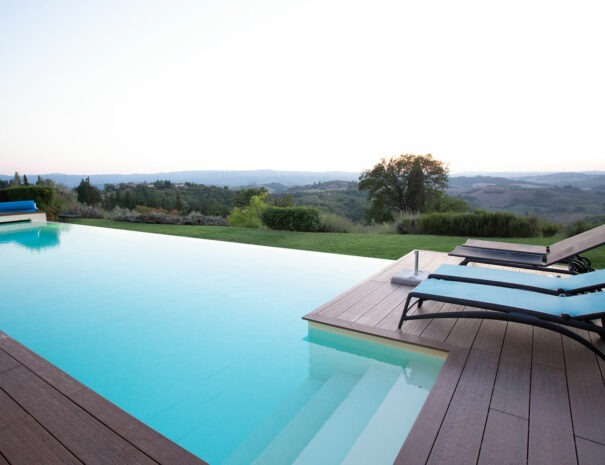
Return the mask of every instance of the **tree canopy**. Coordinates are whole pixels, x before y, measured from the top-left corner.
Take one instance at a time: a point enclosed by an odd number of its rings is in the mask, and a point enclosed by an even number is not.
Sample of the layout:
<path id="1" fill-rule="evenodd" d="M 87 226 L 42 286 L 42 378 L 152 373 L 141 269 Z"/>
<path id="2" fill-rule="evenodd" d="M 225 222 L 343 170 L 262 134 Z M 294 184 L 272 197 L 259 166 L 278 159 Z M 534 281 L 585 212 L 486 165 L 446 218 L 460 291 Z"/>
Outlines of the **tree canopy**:
<path id="1" fill-rule="evenodd" d="M 89 176 L 85 179 L 82 179 L 80 183 L 74 190 L 77 194 L 77 198 L 79 202 L 88 204 L 89 205 L 98 205 L 101 201 L 101 191 L 96 187 L 91 184 Z"/>
<path id="2" fill-rule="evenodd" d="M 388 160 L 384 158 L 371 169 L 363 171 L 359 179 L 358 189 L 368 191 L 368 198 L 371 204 L 367 214 L 368 219 L 378 222 L 392 221 L 395 215 L 406 212 L 422 212 L 429 211 L 437 205 L 447 186 L 448 181 L 449 169 L 443 162 L 435 159 L 430 154 L 422 155 L 404 154 Z"/>

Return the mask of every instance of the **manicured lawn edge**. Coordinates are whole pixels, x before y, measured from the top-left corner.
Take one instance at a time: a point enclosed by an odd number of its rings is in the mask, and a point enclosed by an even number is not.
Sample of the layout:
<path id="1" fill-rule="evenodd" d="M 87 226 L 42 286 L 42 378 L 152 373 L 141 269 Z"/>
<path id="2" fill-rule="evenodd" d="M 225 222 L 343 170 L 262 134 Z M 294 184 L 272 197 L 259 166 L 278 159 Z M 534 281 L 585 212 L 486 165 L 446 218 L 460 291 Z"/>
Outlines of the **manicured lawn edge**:
<path id="1" fill-rule="evenodd" d="M 448 252 L 465 241 L 467 237 L 451 236 L 351 233 L 310 233 L 244 228 L 209 226 L 164 225 L 122 222 L 100 219 L 79 219 L 71 222 L 77 224 L 135 231 L 250 244 L 304 250 L 388 259 L 397 259 L 415 249 Z M 561 237 L 549 238 L 491 238 L 489 239 L 532 244 L 545 245 L 558 241 Z M 605 247 L 600 247 L 585 254 L 592 262 L 595 268 L 605 268 Z"/>

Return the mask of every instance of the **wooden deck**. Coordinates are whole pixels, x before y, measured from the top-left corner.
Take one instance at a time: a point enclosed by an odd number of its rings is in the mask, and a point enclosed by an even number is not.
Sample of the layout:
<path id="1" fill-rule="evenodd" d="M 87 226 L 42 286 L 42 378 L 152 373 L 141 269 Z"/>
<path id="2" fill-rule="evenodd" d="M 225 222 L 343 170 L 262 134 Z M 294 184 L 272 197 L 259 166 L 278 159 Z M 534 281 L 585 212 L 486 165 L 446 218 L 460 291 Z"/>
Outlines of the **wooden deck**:
<path id="1" fill-rule="evenodd" d="M 4 334 L 0 331 L 0 465 L 84 464 L 149 465 L 204 465 L 205 463 L 118 408 Z"/>
<path id="2" fill-rule="evenodd" d="M 595 465 L 605 463 L 605 364 L 592 352 L 576 342 L 557 333 L 516 323 L 470 319 L 440 319 L 407 321 L 399 333 L 396 329 L 406 296 L 412 288 L 389 283 L 391 276 L 401 269 L 413 269 L 413 255 L 409 254 L 390 267 L 306 316 L 308 320 L 355 330 L 412 343 L 449 350 L 448 358 L 417 420 L 397 458 L 396 465 L 413 464 L 468 464 Z M 420 251 L 420 269 L 431 272 L 442 263 L 458 263 L 459 259 L 440 253 Z M 439 310 L 444 307 L 452 310 L 452 305 L 426 301 L 422 309 Z"/>

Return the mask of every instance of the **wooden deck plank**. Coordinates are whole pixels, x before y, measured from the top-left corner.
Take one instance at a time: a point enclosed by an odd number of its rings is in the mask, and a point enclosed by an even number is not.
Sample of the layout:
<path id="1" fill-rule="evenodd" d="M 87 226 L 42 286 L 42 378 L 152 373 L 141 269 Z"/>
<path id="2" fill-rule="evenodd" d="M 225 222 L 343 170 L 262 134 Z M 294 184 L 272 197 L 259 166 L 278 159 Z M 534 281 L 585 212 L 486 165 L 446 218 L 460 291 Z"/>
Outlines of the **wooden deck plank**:
<path id="1" fill-rule="evenodd" d="M 0 429 L 4 428 L 28 416 L 27 412 L 20 407 L 7 393 L 0 389 Z"/>
<path id="2" fill-rule="evenodd" d="M 483 444 L 478 461 L 478 465 L 516 465 L 526 463 L 527 459 L 528 420 L 524 419 L 495 410 L 491 409 L 489 413 L 484 435 L 483 438 Z"/>
<path id="3" fill-rule="evenodd" d="M 357 303 L 359 300 L 364 298 L 377 288 L 381 286 L 382 283 L 375 281 L 367 281 L 357 287 L 350 293 L 340 297 L 329 305 L 321 309 L 318 313 L 324 316 L 336 318 L 341 314 Z"/>
<path id="4" fill-rule="evenodd" d="M 9 370 L 18 366 L 20 364 L 15 359 L 5 352 L 0 348 L 0 374 L 5 371 Z"/>
<path id="5" fill-rule="evenodd" d="M 31 417 L 27 416 L 8 427 L 0 428 L 0 441 L 2 452 L 10 464 L 19 465 L 37 464 L 54 465 L 80 465 L 84 462 L 79 461 L 74 455 L 53 437 Z"/>
<path id="6" fill-rule="evenodd" d="M 443 465 L 455 463 L 459 465 L 467 465 L 476 464 L 480 453 L 482 438 L 487 419 L 494 380 L 498 362 L 498 358 L 495 354 L 478 350 L 471 350 L 469 357 L 432 450 L 427 463 L 433 465 Z"/>
<path id="7" fill-rule="evenodd" d="M 564 365 L 563 348 L 560 334 L 541 328 L 534 328 L 533 340 L 532 361 L 541 365 L 548 366 L 553 368 L 564 369 Z"/>
<path id="8" fill-rule="evenodd" d="M 68 395 L 82 389 L 83 386 L 73 378 L 55 367 L 39 356 L 0 331 L 0 350 L 4 351 L 20 363 L 27 366 L 43 379 L 64 394 Z"/>
<path id="9" fill-rule="evenodd" d="M 354 322 L 370 326 L 376 326 L 392 312 L 401 312 L 402 308 L 401 303 L 405 298 L 410 290 L 402 286 L 397 286 L 396 290 L 377 305 L 375 306 L 355 320 Z"/>
<path id="10" fill-rule="evenodd" d="M 390 283 L 384 283 L 374 289 L 369 293 L 342 312 L 336 317 L 339 319 L 343 319 L 349 321 L 355 321 L 368 312 L 377 305 L 386 299 L 396 291 L 397 291 L 399 287 Z"/>
<path id="11" fill-rule="evenodd" d="M 181 465 L 201 465 L 200 459 L 174 443 L 167 440 L 156 431 L 143 425 L 140 421 L 129 415 L 92 391 L 85 388 L 72 396 L 72 400 L 131 443 L 135 444 L 147 455 L 160 463 L 177 463 Z"/>
<path id="12" fill-rule="evenodd" d="M 443 341 L 447 339 L 456 323 L 455 319 L 427 319 L 423 320 L 417 320 L 423 324 L 409 325 L 406 322 L 406 331 L 409 331 L 410 326 L 416 326 L 423 329 L 419 334 L 423 337 L 429 339 Z M 420 310 L 419 308 L 415 313 L 423 313 L 438 312 L 447 310 L 448 311 L 452 310 L 454 306 L 448 304 L 444 304 L 440 302 L 428 301 L 430 302 L 424 302 Z M 413 320 L 408 323 L 413 323 L 415 320 Z"/>
<path id="13" fill-rule="evenodd" d="M 402 331 L 408 334 L 415 334 L 430 339 L 444 341 L 453 324 L 453 320 L 436 320 L 426 319 L 424 320 L 417 320 L 403 321 Z M 403 305 L 398 312 L 391 314 L 380 323 L 381 327 L 397 328 L 403 309 Z M 436 312 L 441 311 L 445 304 L 438 302 L 431 301 L 423 303 L 422 311 L 431 312 Z M 450 329 L 445 330 L 437 328 L 433 328 L 427 332 L 427 327 L 439 321 L 443 321 L 445 326 Z M 412 315 L 419 311 L 415 306 L 411 313 Z"/>
<path id="14" fill-rule="evenodd" d="M 468 348 L 472 347 L 475 338 L 481 325 L 481 320 L 477 319 L 459 319 L 454 321 L 454 325 L 451 331 L 448 335 L 445 341 L 446 343 L 462 347 Z M 461 310 L 461 307 L 457 306 L 448 305 L 447 311 L 456 311 Z"/>
<path id="15" fill-rule="evenodd" d="M 489 320 L 481 320 L 481 325 L 473 344 L 473 348 L 495 353 L 500 353 L 505 335 L 507 330 L 507 323 L 503 321 Z"/>
<path id="16" fill-rule="evenodd" d="M 576 444 L 578 455 L 578 465 L 603 465 L 605 454 L 605 445 L 599 444 L 580 438 L 576 439 Z"/>
<path id="17" fill-rule="evenodd" d="M 37 463 L 73 463 L 160 464 L 207 465 L 206 463 L 126 413 L 3 333 L 0 334 L 0 457 L 5 456 L 11 465 Z M 23 437 L 28 437 L 28 447 L 24 446 Z M 28 451 L 30 446 L 37 450 Z"/>
<path id="18" fill-rule="evenodd" d="M 575 435 L 601 444 L 605 446 L 605 417 L 598 412 L 605 412 L 605 387 L 598 368 L 597 356 L 586 348 L 569 338 L 563 339 L 567 376 L 567 382 L 571 407 L 573 424 Z"/>
<path id="19" fill-rule="evenodd" d="M 469 351 L 465 350 L 459 350 L 450 354 L 444 365 L 440 374 L 440 382 L 434 385 L 422 409 L 396 459 L 395 465 L 412 465 L 425 464 L 440 430 L 448 408 L 455 393 L 464 367 L 468 359 Z"/>
<path id="20" fill-rule="evenodd" d="M 532 367 L 531 393 L 530 400 L 530 419 L 528 465 L 573 465 L 577 464 L 575 449 L 575 444 L 571 419 L 565 372 L 562 370 L 534 363 Z"/>
<path id="21" fill-rule="evenodd" d="M 533 327 L 516 323 L 508 323 L 506 334 L 502 348 L 491 405 L 492 408 L 525 419 L 529 419 L 529 403 L 531 372 L 531 360 Z"/>
<path id="22" fill-rule="evenodd" d="M 72 402 L 56 390 L 49 389 L 48 385 L 25 367 L 19 367 L 4 373 L 0 380 L 0 387 L 33 416 L 47 430 L 53 432 L 53 436 L 83 462 L 91 465 L 109 463 L 153 465 L 155 462 L 138 450 L 129 446 L 127 442 L 88 413 L 79 408 Z"/>

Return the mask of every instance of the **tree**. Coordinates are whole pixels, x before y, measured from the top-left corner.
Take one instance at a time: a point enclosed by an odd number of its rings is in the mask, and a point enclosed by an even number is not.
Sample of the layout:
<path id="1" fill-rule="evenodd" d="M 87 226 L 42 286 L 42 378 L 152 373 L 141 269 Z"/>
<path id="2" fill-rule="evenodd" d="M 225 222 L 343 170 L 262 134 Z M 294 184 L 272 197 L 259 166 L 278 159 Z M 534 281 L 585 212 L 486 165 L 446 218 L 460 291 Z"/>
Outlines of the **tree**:
<path id="1" fill-rule="evenodd" d="M 367 191 L 370 202 L 370 207 L 366 214 L 369 220 L 380 222 L 393 221 L 395 215 L 406 212 L 420 212 L 429 211 L 439 200 L 447 187 L 449 169 L 440 161 L 434 159 L 431 154 L 421 155 L 404 154 L 389 160 L 383 159 L 370 170 L 366 170 L 360 175 L 358 189 Z"/>
<path id="2" fill-rule="evenodd" d="M 256 228 L 260 228 L 262 225 L 261 217 L 263 212 L 268 206 L 266 202 L 268 196 L 268 192 L 263 192 L 258 195 L 253 195 L 250 199 L 248 206 L 244 207 L 234 207 L 232 213 L 227 218 L 227 220 L 231 226 L 237 227 Z"/>
<path id="3" fill-rule="evenodd" d="M 90 205 L 95 205 L 101 202 L 101 191 L 95 186 L 91 185 L 89 177 L 85 178 L 87 179 L 82 179 L 78 187 L 74 188 L 77 194 L 78 202 L 83 203 Z"/>
<path id="4" fill-rule="evenodd" d="M 244 207 L 250 204 L 250 200 L 251 200 L 253 196 L 261 196 L 268 193 L 268 191 L 265 187 L 253 188 L 243 189 L 236 191 L 233 200 L 233 207 Z"/>
<path id="5" fill-rule="evenodd" d="M 12 186 L 21 186 L 22 184 L 21 178 L 17 171 L 15 172 L 13 179 L 11 183 Z"/>

